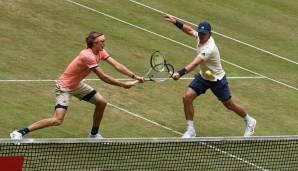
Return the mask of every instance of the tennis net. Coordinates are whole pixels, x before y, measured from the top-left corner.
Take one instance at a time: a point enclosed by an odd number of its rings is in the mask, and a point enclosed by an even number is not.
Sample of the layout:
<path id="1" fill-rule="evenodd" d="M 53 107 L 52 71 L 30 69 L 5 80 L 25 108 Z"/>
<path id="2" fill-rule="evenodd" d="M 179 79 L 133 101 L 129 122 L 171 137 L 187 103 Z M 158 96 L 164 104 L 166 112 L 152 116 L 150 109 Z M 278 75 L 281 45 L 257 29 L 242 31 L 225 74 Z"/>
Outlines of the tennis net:
<path id="1" fill-rule="evenodd" d="M 24 156 L 23 171 L 41 171 L 64 170 L 81 171 L 128 171 L 132 170 L 136 171 L 140 170 L 153 171 L 163 170 L 168 171 L 173 171 L 216 170 L 298 170 L 298 136 L 279 136 L 277 137 L 253 137 L 249 138 L 237 137 L 229 137 L 197 138 L 189 139 L 173 138 L 117 139 L 99 139 L 101 140 L 87 139 L 60 138 L 52 139 L 26 139 L 18 141 L 14 141 L 7 139 L 0 139 L 0 156 Z"/>

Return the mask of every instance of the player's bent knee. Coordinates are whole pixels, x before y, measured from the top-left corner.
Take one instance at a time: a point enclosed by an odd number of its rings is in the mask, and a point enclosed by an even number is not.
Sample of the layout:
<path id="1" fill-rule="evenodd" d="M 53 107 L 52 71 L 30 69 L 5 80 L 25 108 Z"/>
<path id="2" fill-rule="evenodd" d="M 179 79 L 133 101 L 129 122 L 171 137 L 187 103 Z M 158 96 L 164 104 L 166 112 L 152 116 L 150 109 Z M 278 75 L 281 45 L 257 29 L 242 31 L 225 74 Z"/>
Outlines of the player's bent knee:
<path id="1" fill-rule="evenodd" d="M 107 100 L 103 98 L 101 98 L 101 99 L 96 101 L 94 104 L 99 107 L 105 107 L 107 104 Z"/>
<path id="2" fill-rule="evenodd" d="M 190 103 L 194 100 L 193 99 L 190 95 L 186 94 L 184 94 L 182 98 L 184 103 Z"/>
<path id="3" fill-rule="evenodd" d="M 51 125 L 54 126 L 58 126 L 62 124 L 63 123 L 63 119 L 61 119 L 53 117 L 51 120 Z"/>
<path id="4" fill-rule="evenodd" d="M 106 105 L 107 105 L 107 100 L 103 98 L 101 100 L 101 104 Z"/>
<path id="5" fill-rule="evenodd" d="M 103 107 L 107 105 L 107 101 L 104 97 L 97 93 L 90 99 L 89 103 L 90 102 L 95 105 L 99 107 Z"/>

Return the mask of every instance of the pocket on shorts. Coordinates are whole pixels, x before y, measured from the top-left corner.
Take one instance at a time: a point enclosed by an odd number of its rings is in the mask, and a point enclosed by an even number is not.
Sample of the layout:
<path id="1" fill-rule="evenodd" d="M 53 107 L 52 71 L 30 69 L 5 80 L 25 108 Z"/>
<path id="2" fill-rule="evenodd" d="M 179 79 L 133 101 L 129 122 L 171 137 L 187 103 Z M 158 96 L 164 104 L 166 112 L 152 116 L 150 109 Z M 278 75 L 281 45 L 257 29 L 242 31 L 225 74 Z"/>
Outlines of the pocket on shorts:
<path id="1" fill-rule="evenodd" d="M 223 88 L 228 86 L 228 82 L 225 76 L 220 80 L 217 81 L 219 82 L 218 85 L 219 87 L 217 88 Z"/>
<path id="2" fill-rule="evenodd" d="M 56 96 L 57 96 L 61 95 L 64 91 L 61 90 L 59 85 L 57 83 L 56 85 L 55 92 Z"/>

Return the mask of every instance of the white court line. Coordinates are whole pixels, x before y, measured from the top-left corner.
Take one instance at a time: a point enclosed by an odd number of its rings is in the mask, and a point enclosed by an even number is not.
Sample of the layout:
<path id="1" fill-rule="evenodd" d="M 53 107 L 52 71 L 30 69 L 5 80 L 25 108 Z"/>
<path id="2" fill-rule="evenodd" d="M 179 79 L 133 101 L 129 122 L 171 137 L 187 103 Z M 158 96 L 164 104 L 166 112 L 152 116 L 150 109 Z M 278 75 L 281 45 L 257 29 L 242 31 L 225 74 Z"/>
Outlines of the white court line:
<path id="1" fill-rule="evenodd" d="M 12 79 L 8 80 L 0 80 L 0 82 L 54 82 L 58 80 L 48 79 L 41 79 L 31 80 L 33 79 L 27 80 L 21 80 Z M 264 77 L 226 77 L 229 79 L 264 79 Z M 116 78 L 117 80 L 124 81 L 130 81 L 134 79 L 129 78 Z M 97 78 L 95 78 L 93 79 L 84 79 L 84 81 L 103 81 Z M 178 79 L 180 80 L 191 80 L 195 78 L 192 77 L 187 77 L 183 78 Z M 164 78 L 155 78 L 158 79 L 166 79 Z"/>
<path id="2" fill-rule="evenodd" d="M 243 159 L 226 151 L 224 151 L 214 146 L 208 144 L 204 142 L 199 142 L 203 145 L 207 146 L 209 148 L 213 149 L 215 151 L 232 158 L 237 160 L 246 164 L 254 167 L 263 171 L 268 171 L 268 170 L 261 167 L 253 163 Z M 135 117 L 142 119 L 152 124 L 160 127 L 175 133 L 181 136 L 182 135 L 183 135 L 182 133 L 173 129 L 158 123 L 149 119 L 132 112 L 131 112 L 127 110 L 110 103 L 107 104 L 117 109 Z"/>
<path id="3" fill-rule="evenodd" d="M 271 55 L 278 58 L 285 60 L 291 63 L 298 64 L 298 62 L 292 60 L 281 56 L 271 52 L 255 46 L 250 44 L 236 39 L 231 37 L 215 31 L 213 30 L 212 32 L 223 37 L 234 41 L 239 43 L 250 47 L 258 50 Z M 165 15 L 172 15 L 157 9 L 144 4 L 133 0 L 128 0 L 134 3 L 147 8 L 162 14 Z M 197 27 L 197 25 L 188 21 L 177 17 L 177 19 L 178 19 L 184 22 L 194 26 Z"/>
<path id="4" fill-rule="evenodd" d="M 146 118 L 135 113 L 129 111 L 123 108 L 122 108 L 110 103 L 107 104 L 119 110 L 129 114 L 133 116 L 144 120 L 154 125 L 156 125 L 160 127 L 175 133 L 179 135 L 182 135 L 182 133 L 173 129 L 158 123 Z"/>
<path id="5" fill-rule="evenodd" d="M 177 41 L 169 38 L 167 37 L 154 32 L 146 29 L 142 27 L 138 26 L 135 25 L 120 19 L 112 16 L 108 14 L 104 13 L 89 7 L 73 1 L 71 0 L 64 0 L 71 3 L 87 9 L 96 13 L 98 13 L 107 17 L 115 20 L 126 24 L 141 30 L 152 34 L 165 39 L 183 46 L 189 48 L 193 50 L 197 50 L 196 49 L 190 46 Z M 239 68 L 254 74 L 260 76 L 260 77 L 264 77 L 276 83 L 283 85 L 287 87 L 295 90 L 298 91 L 298 88 L 295 87 L 282 82 L 263 75 L 245 68 L 231 62 L 227 61 L 223 59 L 221 59 L 222 61 Z"/>

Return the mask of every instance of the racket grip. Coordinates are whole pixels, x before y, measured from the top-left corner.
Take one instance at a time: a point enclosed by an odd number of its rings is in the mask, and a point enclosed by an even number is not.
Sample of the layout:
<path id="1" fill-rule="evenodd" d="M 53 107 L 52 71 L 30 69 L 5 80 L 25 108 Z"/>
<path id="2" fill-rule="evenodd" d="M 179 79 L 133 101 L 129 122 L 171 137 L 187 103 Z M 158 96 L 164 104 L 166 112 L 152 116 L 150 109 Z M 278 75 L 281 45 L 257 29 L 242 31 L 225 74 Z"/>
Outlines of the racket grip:
<path id="1" fill-rule="evenodd" d="M 133 81 L 132 82 L 133 86 L 134 85 L 140 82 L 137 80 Z"/>

